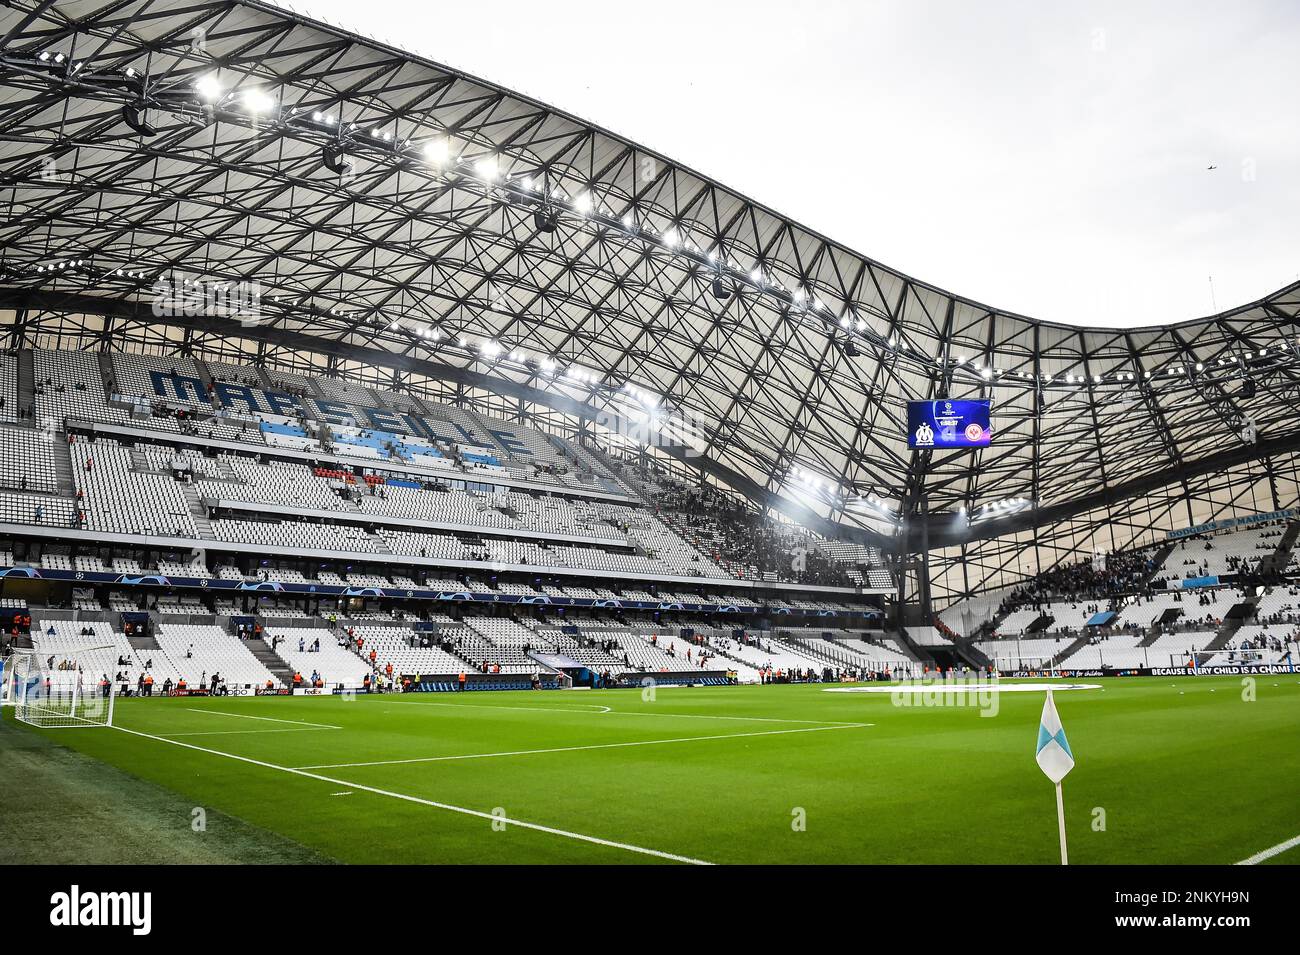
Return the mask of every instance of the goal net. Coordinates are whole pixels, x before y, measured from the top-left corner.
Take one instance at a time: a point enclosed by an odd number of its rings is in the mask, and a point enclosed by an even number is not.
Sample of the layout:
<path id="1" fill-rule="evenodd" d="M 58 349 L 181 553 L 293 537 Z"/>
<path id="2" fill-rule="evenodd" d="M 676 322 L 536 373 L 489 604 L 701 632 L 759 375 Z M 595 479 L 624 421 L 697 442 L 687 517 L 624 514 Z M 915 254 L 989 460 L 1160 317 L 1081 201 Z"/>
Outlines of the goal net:
<path id="1" fill-rule="evenodd" d="M 1287 664 L 1292 662 L 1290 654 L 1283 651 L 1264 649 L 1244 648 L 1246 649 L 1223 649 L 1215 651 L 1197 651 L 1171 655 L 1171 666 L 1178 667 L 1193 666 L 1197 668 L 1208 666 L 1263 665 Z"/>
<path id="2" fill-rule="evenodd" d="M 1012 673 L 1020 671 L 1044 673 L 1054 673 L 1056 669 L 1052 668 L 1052 657 L 1012 654 L 1004 653 L 992 657 L 992 661 L 996 670 L 1001 673 Z"/>
<path id="3" fill-rule="evenodd" d="M 4 684 L 3 703 L 13 709 L 15 719 L 30 725 L 49 728 L 111 726 L 114 702 L 114 688 L 107 674 L 94 672 L 86 663 L 90 660 L 98 661 L 104 651 L 112 652 L 113 646 L 100 647 L 80 647 L 64 652 L 43 648 L 39 650 L 15 650 L 3 665 Z"/>

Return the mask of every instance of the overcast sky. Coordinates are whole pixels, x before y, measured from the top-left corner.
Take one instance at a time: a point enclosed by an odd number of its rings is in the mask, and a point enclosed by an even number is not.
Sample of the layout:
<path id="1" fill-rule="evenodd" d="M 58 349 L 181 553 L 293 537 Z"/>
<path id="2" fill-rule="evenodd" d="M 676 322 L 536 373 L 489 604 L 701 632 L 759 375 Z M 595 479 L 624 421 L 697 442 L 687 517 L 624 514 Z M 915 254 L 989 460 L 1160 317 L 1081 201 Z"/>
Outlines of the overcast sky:
<path id="1" fill-rule="evenodd" d="M 1300 4 L 1284 2 L 883 2 L 860 0 L 493 0 L 487 3 L 434 3 L 422 0 L 295 0 L 298 11 L 384 40 L 523 93 L 652 148 L 869 257 L 948 290 L 1003 309 L 1060 322 L 1122 326 L 1178 321 L 1249 303 L 1300 277 Z"/>

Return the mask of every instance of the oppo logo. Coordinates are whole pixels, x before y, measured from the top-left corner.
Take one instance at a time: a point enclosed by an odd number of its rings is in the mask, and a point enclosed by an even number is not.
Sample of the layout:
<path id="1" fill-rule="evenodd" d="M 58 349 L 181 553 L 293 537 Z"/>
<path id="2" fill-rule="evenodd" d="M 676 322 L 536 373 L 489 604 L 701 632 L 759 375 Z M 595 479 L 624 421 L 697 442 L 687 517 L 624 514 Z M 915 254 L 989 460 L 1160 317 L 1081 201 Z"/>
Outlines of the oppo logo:
<path id="1" fill-rule="evenodd" d="M 151 930 L 151 892 L 83 892 L 74 883 L 68 892 L 57 892 L 51 895 L 50 925 L 59 927 L 129 926 L 135 936 L 149 935 Z"/>

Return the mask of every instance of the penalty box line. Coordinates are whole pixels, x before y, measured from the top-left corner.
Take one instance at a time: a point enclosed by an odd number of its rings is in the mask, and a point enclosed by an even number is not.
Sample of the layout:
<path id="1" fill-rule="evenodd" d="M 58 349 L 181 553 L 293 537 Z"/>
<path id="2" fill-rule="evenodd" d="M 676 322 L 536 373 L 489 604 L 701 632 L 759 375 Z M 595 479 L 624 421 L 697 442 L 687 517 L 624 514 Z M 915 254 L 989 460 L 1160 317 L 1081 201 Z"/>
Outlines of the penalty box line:
<path id="1" fill-rule="evenodd" d="M 311 765 L 294 768 L 307 770 L 368 767 L 521 756 L 656 745 L 815 732 L 831 730 L 865 728 L 875 724 L 840 724 L 779 730 L 772 730 L 738 733 L 582 745 L 525 750 L 393 759 L 361 762 Z"/>
<path id="2" fill-rule="evenodd" d="M 588 835 L 405 794 L 335 778 L 296 768 L 282 766 L 252 758 L 224 752 L 119 726 L 112 726 L 116 730 L 135 736 L 249 764 L 360 791 L 517 827 L 609 848 L 613 848 L 671 861 L 695 865 L 713 865 L 707 861 L 654 849 Z"/>

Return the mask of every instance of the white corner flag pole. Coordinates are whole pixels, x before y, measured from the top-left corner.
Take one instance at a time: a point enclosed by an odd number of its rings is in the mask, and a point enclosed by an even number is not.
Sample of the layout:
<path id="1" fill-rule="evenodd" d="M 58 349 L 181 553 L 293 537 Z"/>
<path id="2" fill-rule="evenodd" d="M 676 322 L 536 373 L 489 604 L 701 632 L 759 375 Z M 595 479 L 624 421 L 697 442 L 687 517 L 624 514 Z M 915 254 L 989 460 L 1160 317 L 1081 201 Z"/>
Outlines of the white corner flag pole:
<path id="1" fill-rule="evenodd" d="M 1068 865 L 1068 858 L 1063 800 L 1062 784 L 1059 782 L 1055 784 L 1056 796 L 1056 801 L 1058 816 L 1058 824 L 1060 844 L 1061 860 L 1062 865 Z"/>

